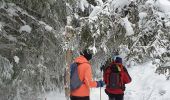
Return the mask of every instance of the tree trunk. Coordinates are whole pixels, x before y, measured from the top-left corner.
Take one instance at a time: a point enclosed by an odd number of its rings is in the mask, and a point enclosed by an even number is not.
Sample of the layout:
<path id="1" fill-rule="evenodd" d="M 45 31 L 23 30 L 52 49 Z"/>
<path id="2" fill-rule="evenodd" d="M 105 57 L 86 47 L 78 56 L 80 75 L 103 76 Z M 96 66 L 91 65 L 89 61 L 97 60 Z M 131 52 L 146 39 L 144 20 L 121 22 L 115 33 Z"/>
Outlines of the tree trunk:
<path id="1" fill-rule="evenodd" d="M 65 81 L 66 79 L 65 86 L 66 84 L 65 91 L 65 95 L 67 100 L 69 100 L 70 94 L 70 66 L 72 59 L 72 55 L 71 50 L 67 49 L 69 50 L 66 50 L 66 75 L 65 79 L 66 77 Z"/>

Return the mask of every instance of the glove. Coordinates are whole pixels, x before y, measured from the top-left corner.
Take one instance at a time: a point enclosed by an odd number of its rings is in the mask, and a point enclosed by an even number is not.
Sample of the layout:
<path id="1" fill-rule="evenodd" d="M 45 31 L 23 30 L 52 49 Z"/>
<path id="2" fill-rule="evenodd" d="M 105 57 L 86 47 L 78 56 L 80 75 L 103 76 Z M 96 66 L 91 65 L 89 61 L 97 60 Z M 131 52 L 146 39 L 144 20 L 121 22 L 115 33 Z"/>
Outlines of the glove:
<path id="1" fill-rule="evenodd" d="M 101 68 L 100 66 L 100 70 L 102 73 L 104 66 L 103 64 Z"/>
<path id="2" fill-rule="evenodd" d="M 105 85 L 104 81 L 100 80 L 101 81 L 97 81 L 97 87 L 103 87 Z"/>

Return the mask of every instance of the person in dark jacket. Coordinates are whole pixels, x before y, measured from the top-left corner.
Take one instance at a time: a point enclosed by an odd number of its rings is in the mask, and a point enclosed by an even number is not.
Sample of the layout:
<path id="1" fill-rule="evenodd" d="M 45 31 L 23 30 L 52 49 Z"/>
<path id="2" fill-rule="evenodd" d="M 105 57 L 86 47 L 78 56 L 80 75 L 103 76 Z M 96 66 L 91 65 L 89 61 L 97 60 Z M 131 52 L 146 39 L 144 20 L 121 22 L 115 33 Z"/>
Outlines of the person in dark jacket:
<path id="1" fill-rule="evenodd" d="M 106 87 L 105 91 L 109 98 L 109 100 L 123 100 L 124 96 L 125 86 L 125 84 L 127 84 L 131 82 L 131 78 L 127 70 L 122 64 L 122 58 L 118 57 L 116 57 L 116 59 L 112 61 L 108 67 L 104 70 L 104 76 L 103 74 L 105 85 L 106 83 Z M 117 77 L 119 78 L 116 78 Z M 114 83 L 115 82 L 117 83 Z"/>

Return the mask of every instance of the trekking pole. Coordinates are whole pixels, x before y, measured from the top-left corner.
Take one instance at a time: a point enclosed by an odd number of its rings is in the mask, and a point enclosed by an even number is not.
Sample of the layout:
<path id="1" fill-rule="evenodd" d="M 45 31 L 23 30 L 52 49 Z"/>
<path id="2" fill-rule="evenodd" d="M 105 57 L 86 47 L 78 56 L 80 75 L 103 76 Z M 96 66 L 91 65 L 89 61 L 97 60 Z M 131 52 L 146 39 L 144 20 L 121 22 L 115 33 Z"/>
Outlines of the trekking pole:
<path id="1" fill-rule="evenodd" d="M 101 69 L 101 75 L 102 75 L 101 79 L 103 82 L 103 73 Z M 100 88 L 100 100 L 101 100 L 101 86 Z"/>
<path id="2" fill-rule="evenodd" d="M 100 88 L 100 100 L 101 100 L 101 86 Z"/>

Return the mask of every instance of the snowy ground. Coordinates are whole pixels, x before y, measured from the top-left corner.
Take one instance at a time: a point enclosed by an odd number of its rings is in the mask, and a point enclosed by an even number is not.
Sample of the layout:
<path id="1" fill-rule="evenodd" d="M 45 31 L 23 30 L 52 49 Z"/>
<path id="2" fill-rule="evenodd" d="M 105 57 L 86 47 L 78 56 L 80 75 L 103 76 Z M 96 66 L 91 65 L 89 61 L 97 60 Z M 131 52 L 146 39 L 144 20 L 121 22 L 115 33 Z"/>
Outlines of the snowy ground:
<path id="1" fill-rule="evenodd" d="M 132 78 L 132 82 L 130 84 L 126 85 L 125 99 L 123 100 L 170 100 L 170 88 L 169 83 L 170 85 L 170 80 L 168 81 L 166 81 L 165 76 L 161 75 L 158 75 L 154 73 L 155 71 L 155 66 L 150 63 L 146 63 L 146 64 L 135 66 L 128 69 L 130 74 Z M 47 100 L 66 100 L 64 97 L 64 93 L 50 92 L 52 93 L 47 94 Z M 100 100 L 100 88 L 96 88 L 98 89 L 91 89 L 91 100 Z M 104 88 L 102 88 L 101 95 L 101 100 L 108 100 L 108 98 L 104 91 Z"/>

